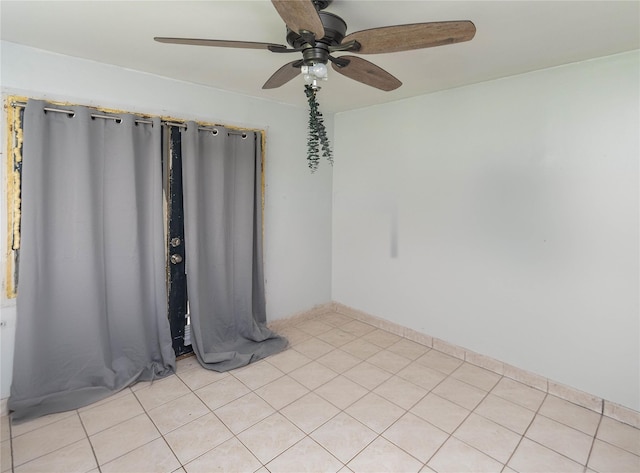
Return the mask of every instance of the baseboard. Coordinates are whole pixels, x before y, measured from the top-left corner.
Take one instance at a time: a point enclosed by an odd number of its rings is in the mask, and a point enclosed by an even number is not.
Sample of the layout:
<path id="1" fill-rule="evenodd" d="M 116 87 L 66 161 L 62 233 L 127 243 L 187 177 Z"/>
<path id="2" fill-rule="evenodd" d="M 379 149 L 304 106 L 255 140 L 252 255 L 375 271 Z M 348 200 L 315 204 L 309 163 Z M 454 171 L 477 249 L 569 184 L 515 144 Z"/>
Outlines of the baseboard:
<path id="1" fill-rule="evenodd" d="M 403 337 L 485 369 L 520 382 L 534 388 L 640 429 L 640 412 L 604 399 L 520 368 L 508 364 L 485 355 L 473 352 L 464 348 L 403 326 L 336 302 L 331 302 L 285 319 L 281 319 L 273 323 L 286 324 L 316 317 L 329 312 L 335 312 L 366 323 L 375 327 Z"/>
<path id="2" fill-rule="evenodd" d="M 281 327 L 294 323 L 299 323 L 305 320 L 317 317 L 317 316 L 336 311 L 334 302 L 330 302 L 323 304 L 317 305 L 308 310 L 299 312 L 283 318 L 273 320 L 267 322 L 267 326 L 273 330 L 276 330 Z"/>

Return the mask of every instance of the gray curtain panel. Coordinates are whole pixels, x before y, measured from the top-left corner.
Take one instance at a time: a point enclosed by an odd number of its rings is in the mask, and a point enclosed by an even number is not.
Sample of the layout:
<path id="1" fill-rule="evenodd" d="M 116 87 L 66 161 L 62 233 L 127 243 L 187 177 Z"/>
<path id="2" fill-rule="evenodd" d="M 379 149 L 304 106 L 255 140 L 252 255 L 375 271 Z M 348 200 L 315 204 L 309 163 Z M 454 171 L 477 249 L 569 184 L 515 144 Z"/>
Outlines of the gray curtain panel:
<path id="1" fill-rule="evenodd" d="M 244 138 L 236 132 L 219 126 L 214 132 L 199 130 L 195 123 L 190 122 L 182 134 L 183 182 L 187 285 L 192 327 L 192 344 L 199 361 L 206 368 L 218 371 L 224 371 L 240 367 L 285 349 L 288 341 L 266 328 L 264 275 L 262 262 L 261 157 L 261 141 L 255 132 L 247 132 Z"/>
<path id="2" fill-rule="evenodd" d="M 150 124 L 136 124 L 134 115 L 122 115 L 120 122 L 91 117 L 92 110 L 85 107 L 70 107 L 76 115 L 44 111 L 45 102 L 30 100 L 25 109 L 22 184 L 22 217 L 15 357 L 11 393 L 8 405 L 16 421 L 80 407 L 106 397 L 137 381 L 162 377 L 175 372 L 175 360 L 167 317 L 161 164 L 161 124 L 157 118 Z"/>

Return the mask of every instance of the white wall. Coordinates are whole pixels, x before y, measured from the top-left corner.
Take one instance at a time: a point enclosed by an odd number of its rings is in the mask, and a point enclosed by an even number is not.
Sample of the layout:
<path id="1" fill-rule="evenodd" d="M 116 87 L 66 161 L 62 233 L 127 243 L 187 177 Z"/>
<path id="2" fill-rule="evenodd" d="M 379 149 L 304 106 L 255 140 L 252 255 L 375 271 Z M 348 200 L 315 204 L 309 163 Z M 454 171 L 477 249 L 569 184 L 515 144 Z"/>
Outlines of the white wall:
<path id="1" fill-rule="evenodd" d="M 332 295 L 334 300 L 640 411 L 639 232 L 639 56 L 638 51 L 441 92 L 390 104 L 337 114 L 335 120 Z"/>
<path id="2" fill-rule="evenodd" d="M 267 313 L 270 320 L 285 317 L 330 300 L 331 234 L 331 197 L 332 175 L 330 165 L 321 165 L 319 170 L 311 176 L 306 163 L 307 110 L 164 78 L 3 42 L 1 52 L 3 102 L 7 93 L 112 108 L 123 110 L 263 129 L 267 130 L 266 149 L 265 263 Z M 6 299 L 2 290 L 2 320 L 8 324 L 2 328 L 0 397 L 6 398 L 10 385 L 15 323 L 15 301 Z M 3 113 L 1 142 L 2 146 L 2 223 L 0 237 L 2 241 L 2 279 L 5 275 L 6 219 L 5 187 L 6 151 L 5 117 Z M 333 116 L 327 115 L 324 120 L 331 135 L 333 126 Z M 305 93 L 301 84 L 299 93 Z"/>

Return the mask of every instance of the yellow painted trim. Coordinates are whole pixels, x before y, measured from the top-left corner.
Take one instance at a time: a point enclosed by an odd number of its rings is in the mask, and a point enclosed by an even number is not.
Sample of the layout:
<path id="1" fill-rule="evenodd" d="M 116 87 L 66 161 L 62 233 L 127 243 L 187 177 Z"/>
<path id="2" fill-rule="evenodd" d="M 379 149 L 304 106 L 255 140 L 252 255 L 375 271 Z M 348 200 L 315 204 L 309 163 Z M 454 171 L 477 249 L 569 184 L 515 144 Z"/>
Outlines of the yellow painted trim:
<path id="1" fill-rule="evenodd" d="M 15 275 L 16 251 L 20 246 L 20 213 L 21 205 L 20 186 L 20 174 L 15 171 L 15 164 L 22 161 L 22 126 L 20 122 L 20 114 L 16 108 L 12 106 L 13 102 L 27 100 L 23 97 L 15 96 L 8 96 L 4 104 L 7 120 L 6 128 L 7 132 L 6 174 L 7 202 L 7 227 L 5 289 L 5 294 L 8 299 L 16 298 L 16 280 Z"/>

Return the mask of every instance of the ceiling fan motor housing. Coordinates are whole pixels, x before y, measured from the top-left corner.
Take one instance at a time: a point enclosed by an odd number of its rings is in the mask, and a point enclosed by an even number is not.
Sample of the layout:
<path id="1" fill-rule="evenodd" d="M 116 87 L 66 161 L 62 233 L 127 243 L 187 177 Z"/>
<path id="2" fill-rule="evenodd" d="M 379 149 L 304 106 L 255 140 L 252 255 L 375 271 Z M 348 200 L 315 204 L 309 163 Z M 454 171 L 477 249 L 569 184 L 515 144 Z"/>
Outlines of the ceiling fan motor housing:
<path id="1" fill-rule="evenodd" d="M 332 2 L 334 0 L 312 0 L 313 3 L 317 10 L 323 10 L 327 8 Z"/>
<path id="2" fill-rule="evenodd" d="M 305 65 L 311 65 L 317 63 L 327 64 L 330 52 L 330 47 L 339 45 L 346 34 L 347 26 L 346 22 L 336 15 L 325 11 L 318 11 L 319 15 L 322 22 L 325 33 L 324 37 L 316 40 L 314 47 L 310 44 L 299 34 L 287 28 L 287 42 L 294 48 L 304 48 L 303 52 L 303 60 Z"/>

